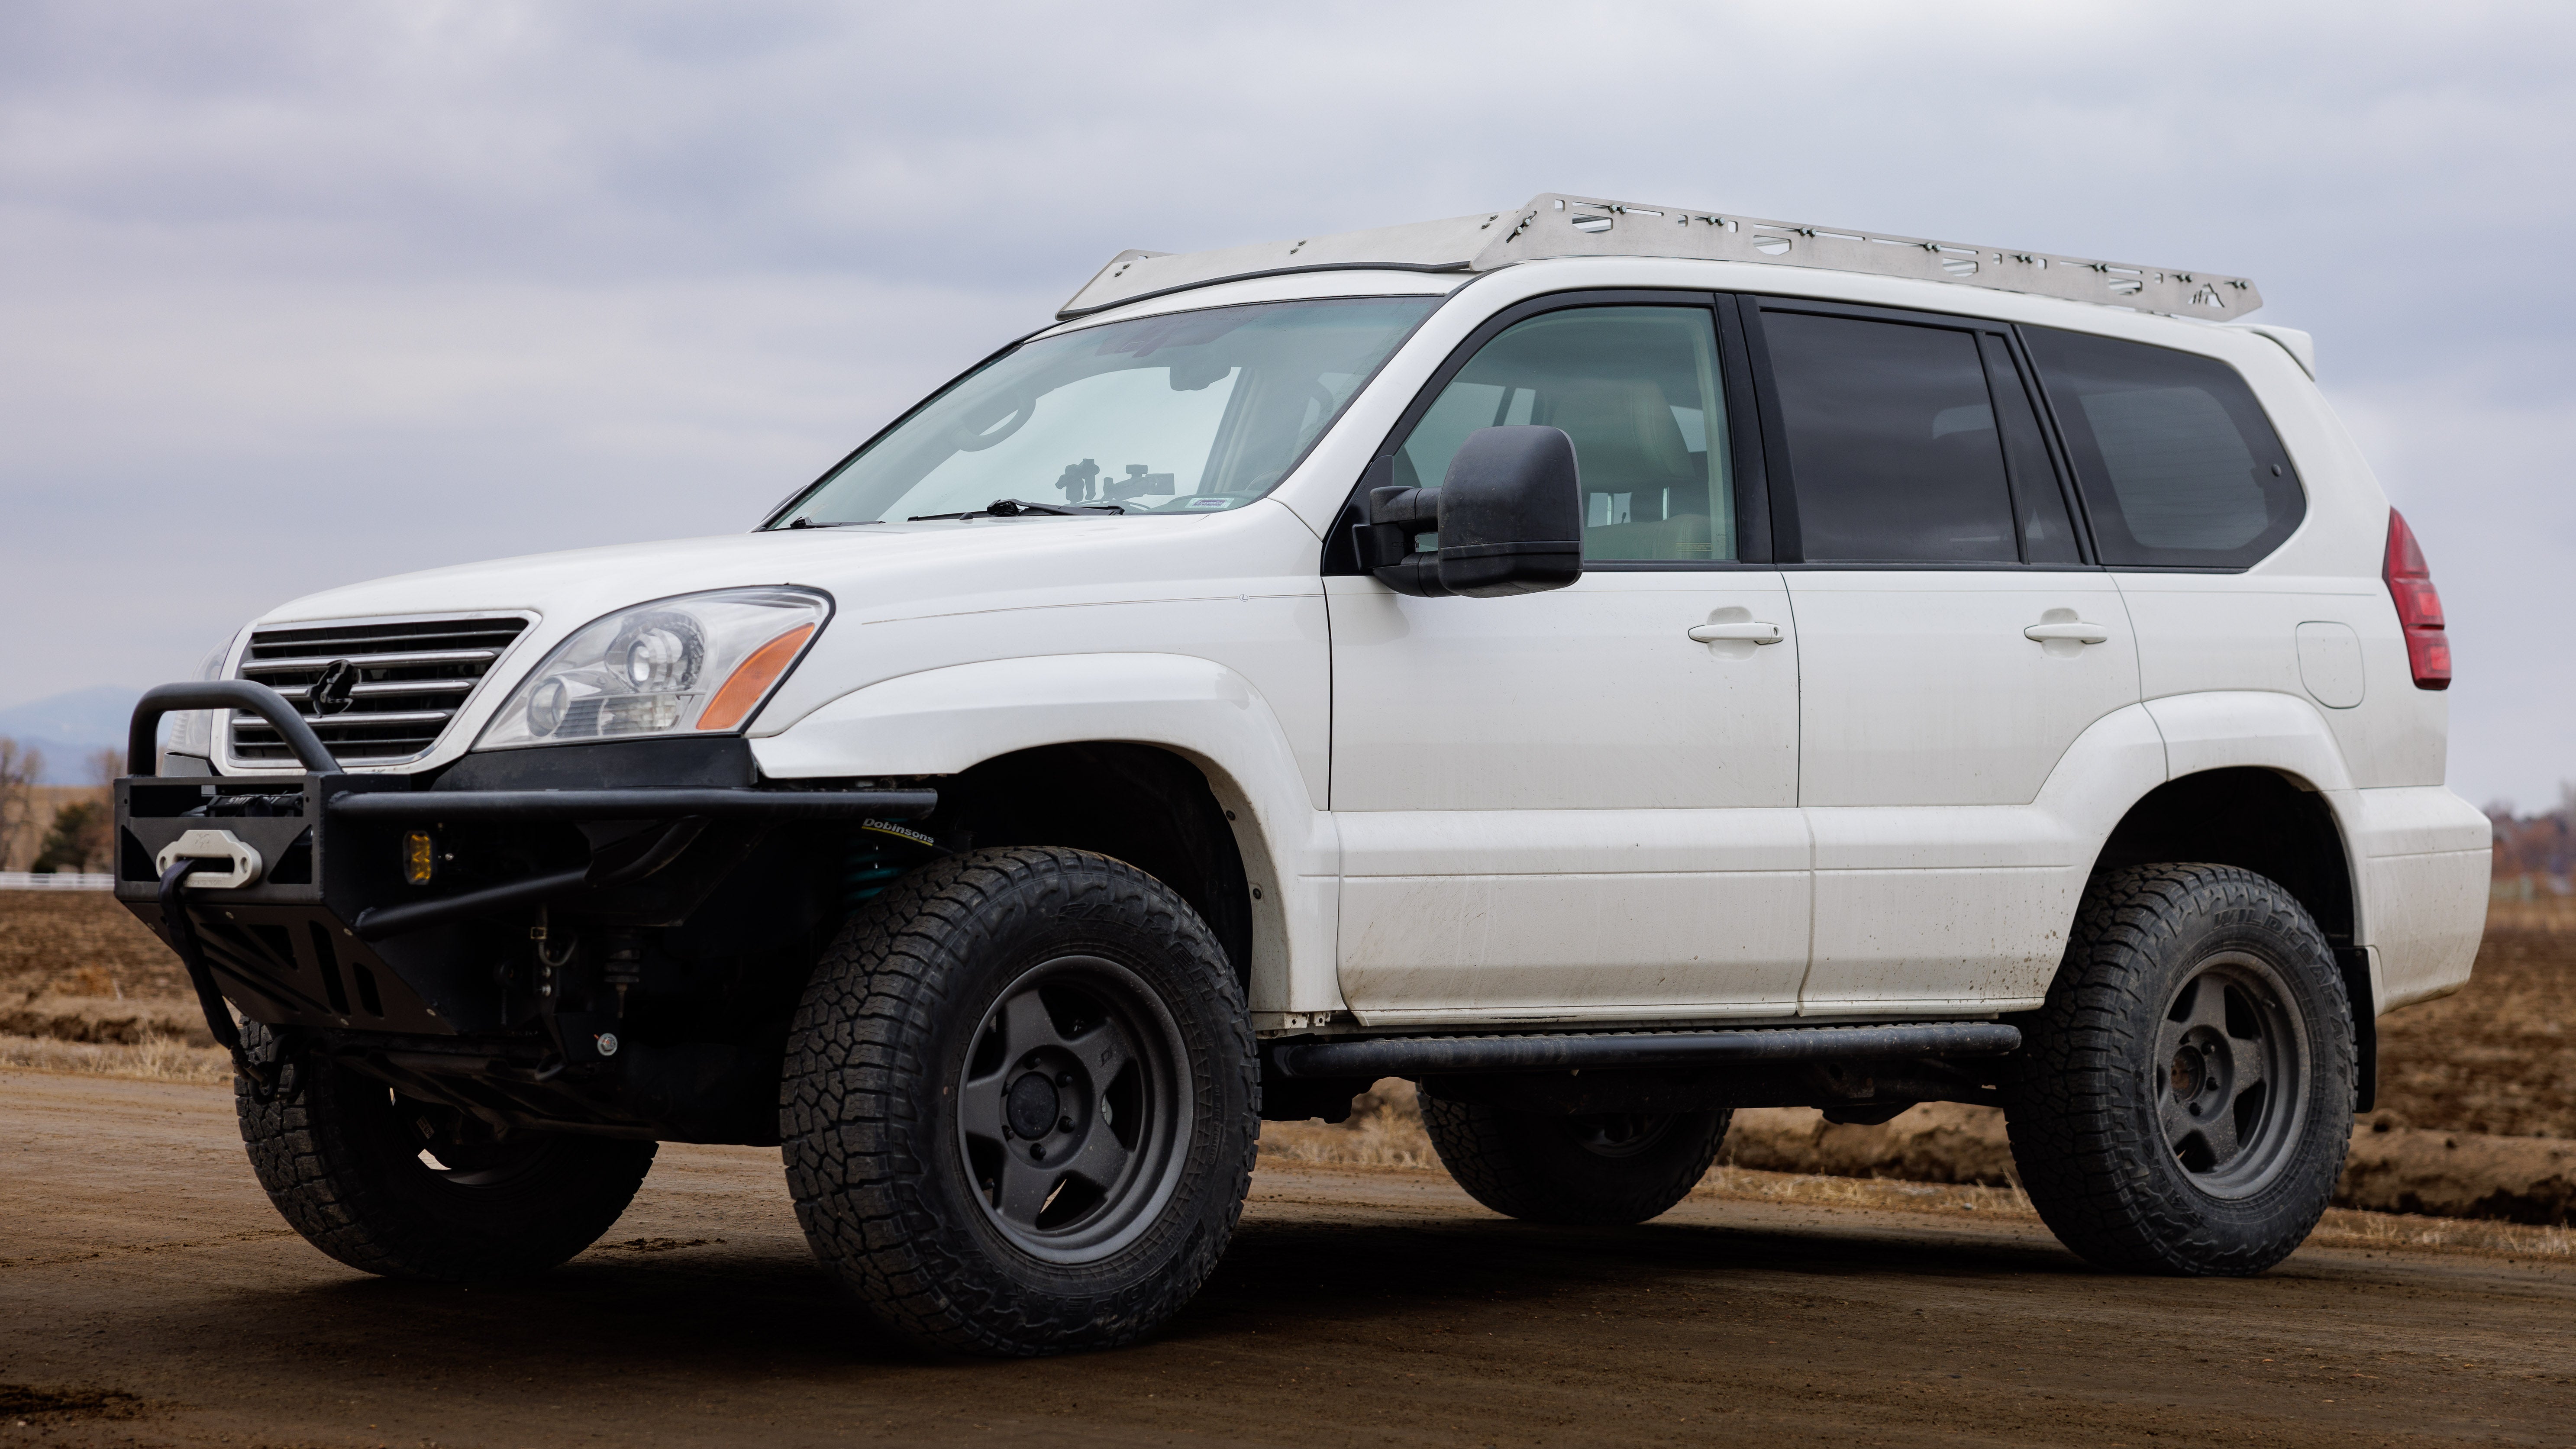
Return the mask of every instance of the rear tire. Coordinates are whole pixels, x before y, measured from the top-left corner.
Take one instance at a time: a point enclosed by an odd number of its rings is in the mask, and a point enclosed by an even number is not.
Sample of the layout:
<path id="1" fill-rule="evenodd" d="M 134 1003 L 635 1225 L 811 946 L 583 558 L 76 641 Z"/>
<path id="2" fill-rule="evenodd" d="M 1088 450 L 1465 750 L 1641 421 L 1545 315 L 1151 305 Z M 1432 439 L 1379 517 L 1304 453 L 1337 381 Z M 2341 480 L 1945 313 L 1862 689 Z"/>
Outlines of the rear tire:
<path id="1" fill-rule="evenodd" d="M 2067 1248 L 2108 1269 L 2185 1275 L 2251 1275 L 2273 1266 L 2300 1246 L 2328 1206 L 2349 1145 L 2355 1101 L 2355 1034 L 2345 987 L 2331 950 L 2307 911 L 2279 884 L 2242 868 L 2173 863 L 2106 872 L 2086 892 L 2066 958 L 2041 1010 L 2025 1023 L 2025 1058 L 2006 1115 L 2021 1182 L 2044 1220 Z"/>
<path id="2" fill-rule="evenodd" d="M 1223 1254 L 1248 1191 L 1259 1126 L 1255 1048 L 1239 983 L 1212 933 L 1175 891 L 1121 861 L 1063 848 L 1008 848 L 951 857 L 904 877 L 849 923 L 815 972 L 790 1034 L 781 1109 L 785 1164 L 799 1219 L 818 1258 L 884 1324 L 928 1348 L 1002 1357 L 1124 1345 L 1157 1328 L 1193 1298 Z"/>
<path id="3" fill-rule="evenodd" d="M 1545 1116 L 1483 1104 L 1445 1101 L 1423 1088 L 1418 1093 L 1424 1126 L 1445 1168 L 1472 1197 L 1498 1213 L 1528 1221 L 1561 1225 L 1626 1226 L 1656 1218 L 1682 1200 L 1707 1173 L 1721 1146 L 1732 1115 L 1727 1109 L 1662 1115 L 1612 1114 Z"/>
<path id="4" fill-rule="evenodd" d="M 453 1282 L 526 1276 L 555 1267 L 596 1242 L 620 1218 L 649 1170 L 657 1144 L 601 1137 L 516 1131 L 498 1139 L 459 1111 L 399 1097 L 387 1086 L 325 1059 L 308 1057 L 292 1066 L 288 1090 L 263 1104 L 249 1079 L 236 1077 L 237 1118 L 256 1175 L 282 1217 L 313 1245 L 354 1269 L 394 1278 Z M 244 1023 L 245 1046 L 258 1061 L 275 1061 L 277 1039 L 259 1023 Z"/>

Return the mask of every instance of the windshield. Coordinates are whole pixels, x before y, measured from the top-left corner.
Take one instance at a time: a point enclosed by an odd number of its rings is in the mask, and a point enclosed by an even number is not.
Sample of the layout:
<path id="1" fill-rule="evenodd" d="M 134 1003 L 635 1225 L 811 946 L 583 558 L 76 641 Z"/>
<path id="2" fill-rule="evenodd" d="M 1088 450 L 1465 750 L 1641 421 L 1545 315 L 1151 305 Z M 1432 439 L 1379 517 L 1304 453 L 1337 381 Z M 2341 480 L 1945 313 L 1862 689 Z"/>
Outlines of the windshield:
<path id="1" fill-rule="evenodd" d="M 997 500 L 1184 513 L 1224 511 L 1261 497 L 1284 477 L 1400 341 L 1441 300 L 1436 297 L 1384 297 L 1253 304 L 1109 323 L 1026 343 L 971 374 L 843 464 L 777 518 L 814 525 L 894 521 L 982 509 Z"/>

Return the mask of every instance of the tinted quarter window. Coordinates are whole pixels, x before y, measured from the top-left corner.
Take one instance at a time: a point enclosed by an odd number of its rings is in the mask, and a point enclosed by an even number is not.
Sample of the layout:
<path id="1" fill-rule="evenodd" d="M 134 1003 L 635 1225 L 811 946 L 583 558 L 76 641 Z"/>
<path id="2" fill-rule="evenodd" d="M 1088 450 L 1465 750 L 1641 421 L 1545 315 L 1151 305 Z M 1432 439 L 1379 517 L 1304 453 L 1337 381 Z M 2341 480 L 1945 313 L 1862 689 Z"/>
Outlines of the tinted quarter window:
<path id="1" fill-rule="evenodd" d="M 1491 426 L 1538 424 L 1563 429 L 1574 443 L 1586 508 L 1585 556 L 1588 561 L 1726 561 L 1738 558 L 1727 429 L 1717 362 L 1714 316 L 1703 307 L 1609 306 L 1551 312 L 1514 324 L 1485 344 L 1440 394 L 1397 452 L 1397 482 L 1437 486 L 1469 433 Z"/>
<path id="2" fill-rule="evenodd" d="M 2070 451 L 2104 565 L 2244 568 L 2260 559 L 2287 537 L 2303 517 L 2304 495 L 2277 436 L 2239 373 L 2215 359 L 2145 344 L 2050 329 L 2028 328 L 2024 334 Z"/>
<path id="3" fill-rule="evenodd" d="M 2017 563 L 2019 554 L 2003 448 L 1977 338 L 1971 331 L 1765 309 L 1761 322 L 1785 438 L 1803 558 L 1816 562 Z"/>

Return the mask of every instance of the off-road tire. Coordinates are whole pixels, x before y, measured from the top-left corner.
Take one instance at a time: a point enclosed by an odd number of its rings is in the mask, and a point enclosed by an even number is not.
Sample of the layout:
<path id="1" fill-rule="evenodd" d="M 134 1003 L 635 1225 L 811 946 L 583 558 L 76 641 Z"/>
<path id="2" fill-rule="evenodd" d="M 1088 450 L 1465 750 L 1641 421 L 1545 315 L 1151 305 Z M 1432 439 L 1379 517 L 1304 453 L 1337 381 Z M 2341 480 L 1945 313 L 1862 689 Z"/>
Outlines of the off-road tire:
<path id="1" fill-rule="evenodd" d="M 1732 1114 L 1724 1109 L 1647 1118 L 1547 1116 L 1484 1104 L 1443 1100 L 1426 1088 L 1417 1093 L 1424 1125 L 1440 1159 L 1455 1181 L 1481 1204 L 1507 1216 L 1544 1224 L 1623 1227 L 1656 1218 L 1682 1200 L 1707 1173 L 1722 1145 Z M 1612 1141 L 1624 1130 L 1633 1145 Z"/>
<path id="2" fill-rule="evenodd" d="M 456 1114 L 398 1097 L 384 1084 L 323 1059 L 305 1056 L 290 1067 L 285 1089 L 266 1102 L 248 1077 L 235 1078 L 237 1118 L 256 1175 L 279 1214 L 314 1246 L 353 1269 L 394 1278 L 454 1282 L 521 1277 L 554 1268 L 596 1242 L 622 1215 L 650 1168 L 657 1144 L 584 1135 L 519 1132 L 449 1152 L 475 1171 L 430 1166 L 419 1154 L 456 1126 Z M 245 1045 L 257 1061 L 275 1061 L 278 1040 L 259 1023 L 244 1023 Z"/>
<path id="3" fill-rule="evenodd" d="M 1259 1128 L 1256 1050 L 1240 985 L 1215 937 L 1179 894 L 1117 859 L 1061 847 L 985 849 L 942 860 L 904 877 L 850 919 L 814 972 L 790 1032 L 780 1111 L 786 1173 L 799 1219 L 818 1258 L 883 1325 L 934 1351 L 1019 1357 L 1127 1344 L 1163 1324 L 1198 1292 L 1226 1248 L 1248 1190 Z M 1069 960 L 1135 985 L 1135 1012 L 1153 1017 L 1164 1044 L 1162 1185 L 1149 1195 L 1106 1194 L 1096 1213 L 1129 1212 L 1117 1235 L 1055 1253 L 1046 1228 L 1011 1223 L 969 1136 L 978 1108 L 962 1098 L 1025 983 Z"/>
<path id="4" fill-rule="evenodd" d="M 2350 1003 L 2332 951 L 2307 910 L 2279 884 L 2245 869 L 2209 864 L 2159 864 L 2105 872 L 2086 891 L 2066 956 L 2041 1010 L 2024 1021 L 2025 1046 L 2006 1109 L 2012 1150 L 2023 1187 L 2060 1242 L 2097 1265 L 2118 1270 L 2184 1275 L 2250 1275 L 2271 1267 L 2299 1247 L 2328 1206 L 2348 1148 L 2355 1101 L 2355 1036 Z M 2158 1041 L 2192 1017 L 2184 985 L 2212 981 L 2236 994 L 2214 999 L 2227 1015 L 2221 1052 L 2269 1050 L 2298 1062 L 2262 1080 L 2265 1094 L 2252 1115 L 2232 1109 L 2225 1128 L 2238 1165 L 2205 1161 L 2210 1145 L 2170 1128 L 2200 1073 L 2192 1063 L 2166 1060 Z"/>

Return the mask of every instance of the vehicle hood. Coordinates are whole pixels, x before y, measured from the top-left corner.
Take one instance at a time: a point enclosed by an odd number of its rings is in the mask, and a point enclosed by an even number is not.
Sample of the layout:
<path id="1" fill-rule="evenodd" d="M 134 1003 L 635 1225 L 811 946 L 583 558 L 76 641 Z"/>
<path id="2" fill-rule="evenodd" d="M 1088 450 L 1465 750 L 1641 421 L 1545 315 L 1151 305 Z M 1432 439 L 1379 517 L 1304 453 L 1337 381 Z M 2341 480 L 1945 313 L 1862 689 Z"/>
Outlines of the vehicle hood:
<path id="1" fill-rule="evenodd" d="M 1318 539 L 1290 509 L 1264 499 L 1227 513 L 1116 518 L 1041 517 L 769 531 L 612 546 L 517 557 L 397 575 L 303 596 L 261 615 L 252 628 L 317 622 L 485 613 L 534 615 L 534 620 L 477 688 L 436 750 L 403 770 L 430 769 L 463 752 L 513 686 L 568 637 L 599 617 L 639 604 L 709 590 L 768 585 L 817 588 L 833 598 L 834 618 L 751 731 L 770 734 L 825 700 L 872 680 L 849 656 L 864 625 L 946 615 L 991 614 L 994 650 L 1010 654 L 1008 615 L 1020 610 L 1288 590 L 1315 593 Z"/>

